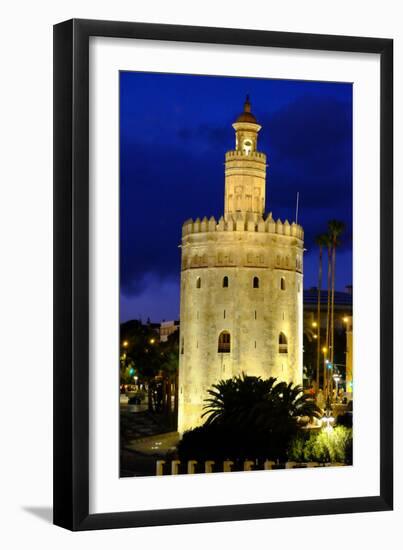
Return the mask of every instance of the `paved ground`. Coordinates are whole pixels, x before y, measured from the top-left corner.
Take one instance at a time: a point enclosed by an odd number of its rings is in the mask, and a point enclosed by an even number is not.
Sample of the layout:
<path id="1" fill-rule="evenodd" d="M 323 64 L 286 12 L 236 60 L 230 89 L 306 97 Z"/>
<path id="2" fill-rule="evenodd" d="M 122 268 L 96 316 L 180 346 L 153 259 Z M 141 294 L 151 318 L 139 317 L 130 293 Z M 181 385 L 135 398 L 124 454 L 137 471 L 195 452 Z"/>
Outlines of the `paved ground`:
<path id="1" fill-rule="evenodd" d="M 120 473 L 121 477 L 155 475 L 156 465 L 157 460 L 165 457 L 166 453 L 174 450 L 179 438 L 178 432 L 172 431 L 175 422 L 165 415 L 148 412 L 146 405 L 129 405 L 120 403 L 120 431 L 121 439 L 120 462 Z"/>
<path id="2" fill-rule="evenodd" d="M 147 455 L 165 455 L 170 452 L 174 451 L 179 440 L 179 436 L 178 432 L 170 432 L 163 434 L 150 436 L 134 440 L 126 445 L 126 449 Z"/>

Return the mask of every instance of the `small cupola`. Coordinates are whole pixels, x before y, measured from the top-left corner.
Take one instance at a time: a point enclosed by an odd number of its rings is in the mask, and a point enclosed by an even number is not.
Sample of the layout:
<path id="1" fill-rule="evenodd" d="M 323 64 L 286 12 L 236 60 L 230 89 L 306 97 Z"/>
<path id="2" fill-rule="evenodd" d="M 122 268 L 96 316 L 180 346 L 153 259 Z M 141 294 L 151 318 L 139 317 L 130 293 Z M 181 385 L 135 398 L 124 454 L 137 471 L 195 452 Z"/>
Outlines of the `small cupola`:
<path id="1" fill-rule="evenodd" d="M 249 97 L 247 94 L 246 99 L 244 105 L 244 110 L 239 116 L 236 121 L 236 123 L 241 122 L 245 122 L 250 123 L 257 124 L 257 121 L 254 115 L 252 114 L 251 109 L 251 105 Z"/>

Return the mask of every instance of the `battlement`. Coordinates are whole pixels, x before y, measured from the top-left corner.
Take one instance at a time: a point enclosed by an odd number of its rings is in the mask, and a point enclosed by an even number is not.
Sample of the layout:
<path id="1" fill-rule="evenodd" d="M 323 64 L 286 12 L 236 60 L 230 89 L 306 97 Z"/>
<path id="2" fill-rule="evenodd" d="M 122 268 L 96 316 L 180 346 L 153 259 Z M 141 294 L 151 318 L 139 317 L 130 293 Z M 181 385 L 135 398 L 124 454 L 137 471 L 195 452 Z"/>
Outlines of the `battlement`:
<path id="1" fill-rule="evenodd" d="M 182 238 L 192 234 L 215 232 L 228 232 L 243 231 L 263 233 L 269 233 L 293 237 L 303 240 L 304 236 L 303 228 L 294 222 L 290 224 L 286 219 L 284 223 L 280 219 L 274 220 L 270 212 L 265 219 L 261 216 L 251 213 L 245 214 L 240 212 L 233 215 L 221 216 L 218 222 L 213 215 L 209 219 L 205 216 L 203 219 L 197 218 L 196 220 L 190 219 L 184 222 L 182 229 Z"/>
<path id="2" fill-rule="evenodd" d="M 227 161 L 230 160 L 244 159 L 265 162 L 266 160 L 266 154 L 260 152 L 254 151 L 248 154 L 246 152 L 238 150 L 232 150 L 226 152 L 225 157 Z"/>

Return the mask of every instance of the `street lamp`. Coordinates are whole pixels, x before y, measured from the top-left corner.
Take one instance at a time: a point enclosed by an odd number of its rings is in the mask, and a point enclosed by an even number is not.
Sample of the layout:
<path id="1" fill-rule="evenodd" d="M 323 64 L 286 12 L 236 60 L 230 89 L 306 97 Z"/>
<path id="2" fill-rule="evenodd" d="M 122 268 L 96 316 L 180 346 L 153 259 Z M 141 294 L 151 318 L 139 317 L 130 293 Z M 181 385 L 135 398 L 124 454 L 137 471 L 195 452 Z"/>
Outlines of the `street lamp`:
<path id="1" fill-rule="evenodd" d="M 127 348 L 129 344 L 130 343 L 126 340 L 124 340 L 122 344 L 123 346 L 123 347 Z"/>
<path id="2" fill-rule="evenodd" d="M 337 373 L 333 375 L 333 378 L 335 382 L 336 386 L 336 399 L 337 401 L 338 391 L 338 385 L 341 379 L 341 376 Z"/>
<path id="3" fill-rule="evenodd" d="M 334 421 L 334 417 L 330 415 L 330 411 L 329 413 L 328 411 L 324 417 L 322 417 L 322 424 L 323 422 L 325 423 L 325 427 L 324 430 L 329 433 L 333 431 L 333 427 L 332 425 Z"/>
<path id="4" fill-rule="evenodd" d="M 328 382 L 327 371 L 326 366 L 328 362 L 328 360 L 326 356 L 328 349 L 325 345 L 322 349 L 323 355 L 324 355 L 323 359 L 324 363 L 323 364 L 323 388 L 325 400 L 327 398 L 328 394 Z"/>

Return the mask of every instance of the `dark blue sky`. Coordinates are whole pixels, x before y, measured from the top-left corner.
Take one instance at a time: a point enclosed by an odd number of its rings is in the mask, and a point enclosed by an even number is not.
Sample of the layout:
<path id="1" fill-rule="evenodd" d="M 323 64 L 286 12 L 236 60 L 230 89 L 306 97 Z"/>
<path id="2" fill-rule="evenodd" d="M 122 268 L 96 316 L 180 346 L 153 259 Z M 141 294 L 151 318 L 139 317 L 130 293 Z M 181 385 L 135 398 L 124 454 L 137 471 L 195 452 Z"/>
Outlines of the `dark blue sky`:
<path id="1" fill-rule="evenodd" d="M 305 229 L 304 288 L 317 285 L 318 253 L 313 241 L 316 235 L 326 230 L 328 220 L 336 218 L 345 222 L 346 228 L 337 258 L 336 287 L 341 290 L 352 281 L 352 84 L 224 77 L 122 72 L 120 76 L 121 306 L 121 320 L 150 317 L 154 321 L 179 318 L 180 237 L 182 224 L 186 219 L 213 215 L 218 218 L 223 212 L 224 190 L 224 156 L 226 151 L 234 148 L 234 131 L 231 125 L 243 109 L 245 94 L 250 93 L 253 113 L 263 128 L 259 133 L 258 149 L 266 153 L 268 160 L 266 212 L 272 211 L 275 218 L 294 220 L 296 192 L 300 193 L 299 221 Z"/>

